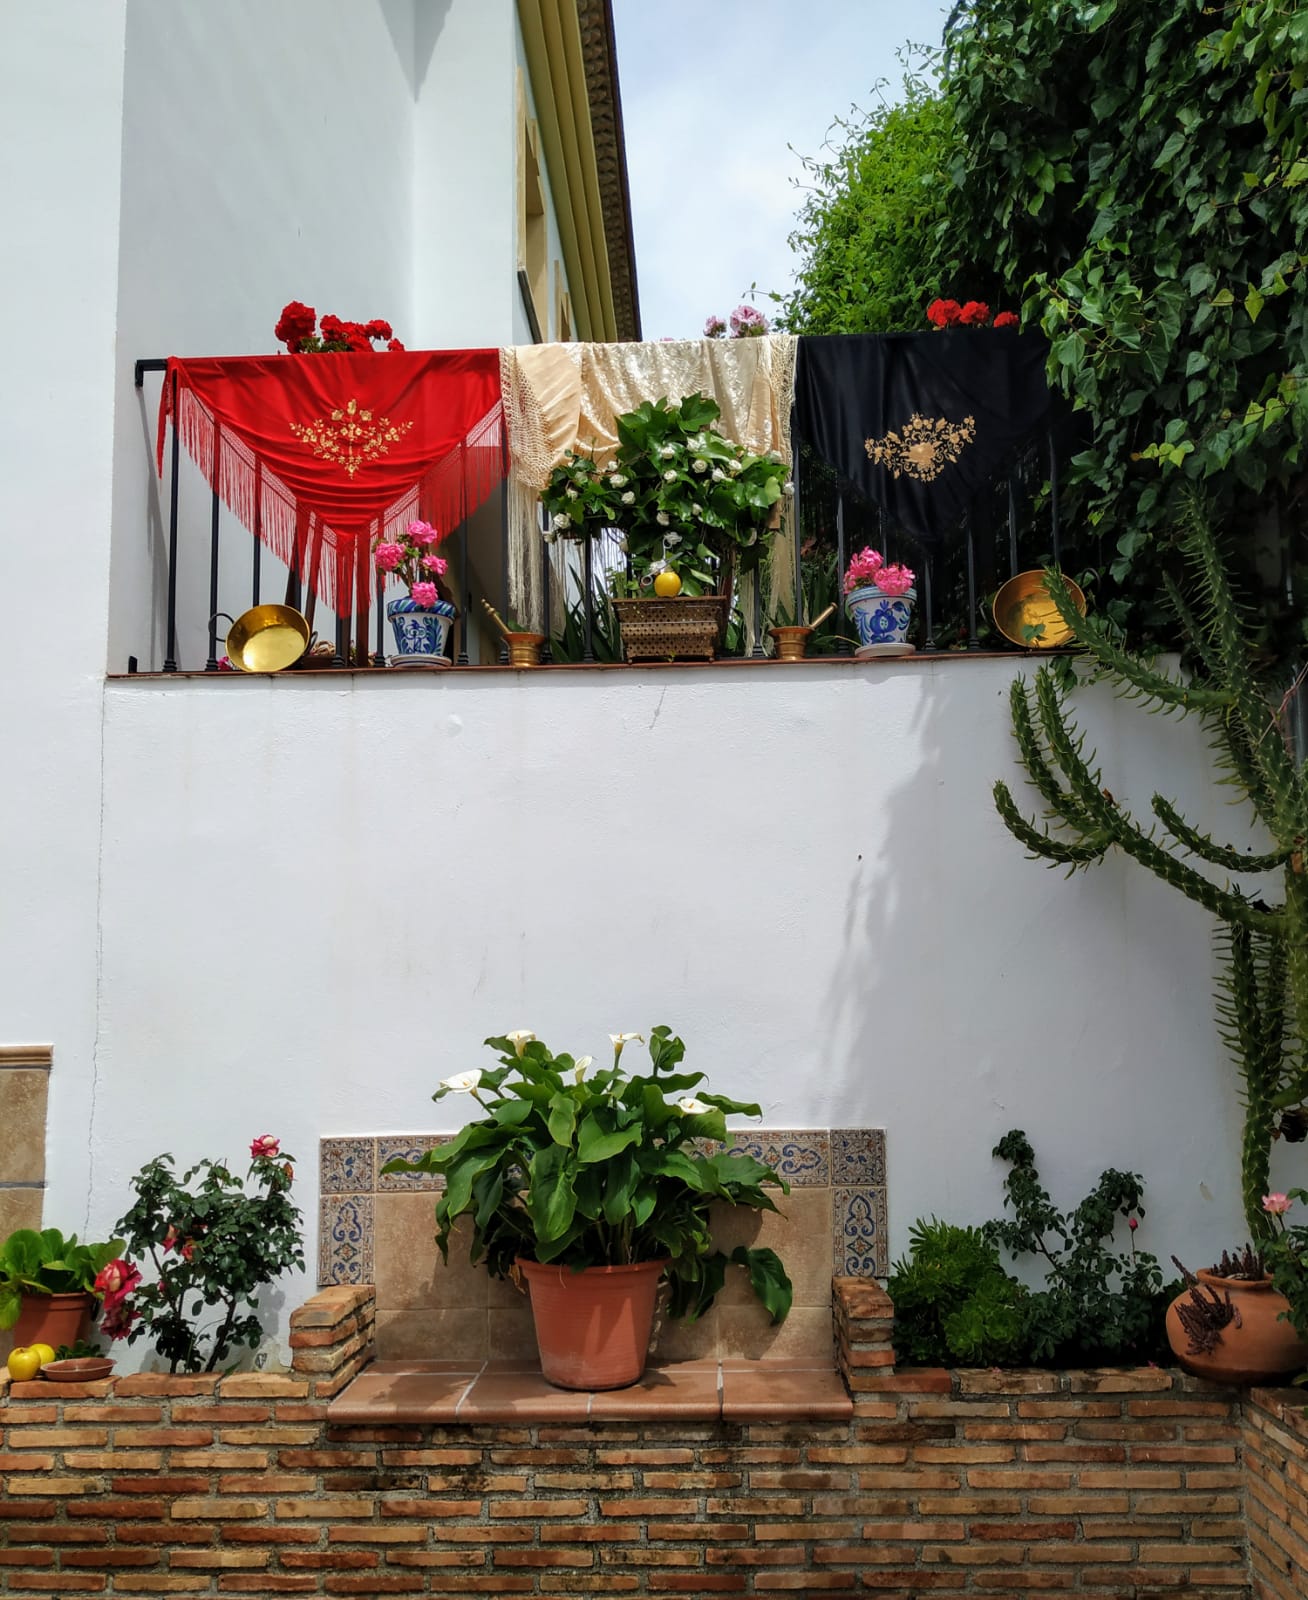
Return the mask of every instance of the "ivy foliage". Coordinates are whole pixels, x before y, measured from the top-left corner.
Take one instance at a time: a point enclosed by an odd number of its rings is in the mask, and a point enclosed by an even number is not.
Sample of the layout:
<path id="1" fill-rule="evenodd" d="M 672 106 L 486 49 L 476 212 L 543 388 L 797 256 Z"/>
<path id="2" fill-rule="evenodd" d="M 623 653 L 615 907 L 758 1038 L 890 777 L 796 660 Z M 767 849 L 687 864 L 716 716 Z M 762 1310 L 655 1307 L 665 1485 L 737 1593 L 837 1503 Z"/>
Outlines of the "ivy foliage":
<path id="1" fill-rule="evenodd" d="M 1024 296 L 1024 321 L 1049 335 L 1051 381 L 1094 421 L 1091 442 L 1074 464 L 1088 519 L 1116 540 L 1115 577 L 1124 577 L 1167 521 L 1175 492 L 1201 483 L 1222 515 L 1255 505 L 1284 510 L 1304 486 L 1302 444 L 1308 416 L 1308 8 L 1285 0 L 975 0 L 956 9 L 946 33 L 944 86 L 955 126 L 950 209 L 953 235 L 969 245 L 959 276 Z"/>
<path id="2" fill-rule="evenodd" d="M 790 242 L 802 260 L 793 291 L 780 300 L 779 324 L 798 334 L 878 332 L 921 328 L 924 307 L 937 293 L 937 268 L 922 243 L 943 228 L 949 195 L 942 174 L 948 169 L 953 111 L 931 80 L 932 53 L 918 50 L 906 57 L 902 101 L 837 120 L 822 155 L 803 158 L 805 195 Z"/>

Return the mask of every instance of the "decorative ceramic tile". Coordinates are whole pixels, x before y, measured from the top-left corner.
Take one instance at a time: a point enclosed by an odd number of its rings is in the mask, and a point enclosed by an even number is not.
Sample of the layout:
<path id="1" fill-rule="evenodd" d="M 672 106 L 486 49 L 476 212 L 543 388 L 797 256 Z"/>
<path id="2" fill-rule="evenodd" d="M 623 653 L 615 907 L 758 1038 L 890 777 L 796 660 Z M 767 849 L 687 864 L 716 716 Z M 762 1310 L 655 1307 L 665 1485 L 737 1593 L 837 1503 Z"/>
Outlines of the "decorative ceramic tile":
<path id="1" fill-rule="evenodd" d="M 869 1185 L 884 1186 L 886 1182 L 885 1136 L 884 1129 L 832 1129 L 830 1135 L 830 1182 L 834 1185 Z"/>
<path id="2" fill-rule="evenodd" d="M 320 1190 L 322 1194 L 372 1192 L 375 1186 L 375 1159 L 373 1138 L 325 1138 L 320 1140 Z"/>
<path id="3" fill-rule="evenodd" d="M 319 1286 L 367 1284 L 374 1281 L 375 1200 L 372 1194 L 323 1195 L 320 1202 L 318 1277 Z"/>
<path id="4" fill-rule="evenodd" d="M 377 1192 L 425 1190 L 435 1191 L 444 1187 L 444 1175 L 423 1173 L 408 1174 L 404 1173 L 387 1174 L 382 1170 L 390 1160 L 397 1158 L 415 1161 L 428 1150 L 449 1141 L 449 1135 L 396 1135 L 377 1137 Z"/>
<path id="5" fill-rule="evenodd" d="M 835 1187 L 833 1194 L 833 1270 L 836 1275 L 864 1277 L 885 1277 L 889 1271 L 886 1192 L 884 1187 Z"/>
<path id="6" fill-rule="evenodd" d="M 731 1148 L 750 1155 L 774 1169 L 796 1187 L 827 1187 L 830 1183 L 829 1136 L 825 1130 L 775 1131 L 762 1129 L 758 1132 L 731 1132 Z"/>

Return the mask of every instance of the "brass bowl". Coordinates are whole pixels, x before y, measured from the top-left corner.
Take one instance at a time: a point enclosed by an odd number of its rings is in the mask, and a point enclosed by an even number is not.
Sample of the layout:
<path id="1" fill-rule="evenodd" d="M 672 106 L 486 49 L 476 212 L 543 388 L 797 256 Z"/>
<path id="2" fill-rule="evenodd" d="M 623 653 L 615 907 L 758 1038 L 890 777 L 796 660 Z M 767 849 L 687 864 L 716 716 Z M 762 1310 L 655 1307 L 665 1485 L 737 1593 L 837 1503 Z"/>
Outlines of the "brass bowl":
<path id="1" fill-rule="evenodd" d="M 311 631 L 306 617 L 290 606 L 278 604 L 263 604 L 245 611 L 234 622 L 226 637 L 226 653 L 233 666 L 246 673 L 273 673 L 292 665 L 304 655 L 311 642 Z"/>
<path id="2" fill-rule="evenodd" d="M 1042 568 L 1017 573 L 1003 584 L 994 597 L 992 611 L 995 624 L 1006 639 L 1024 649 L 1049 650 L 1071 642 L 1076 638 L 1059 613 L 1045 585 L 1046 573 Z M 1083 592 L 1075 582 L 1065 576 L 1063 580 L 1080 614 L 1086 615 L 1086 604 Z M 1037 636 L 1023 630 L 1043 629 Z"/>
<path id="3" fill-rule="evenodd" d="M 776 659 L 780 661 L 797 661 L 805 658 L 807 640 L 814 630 L 807 626 L 783 625 L 769 628 L 769 633 L 776 643 Z"/>
<path id="4" fill-rule="evenodd" d="M 522 631 L 509 631 L 504 636 L 508 651 L 510 665 L 514 667 L 536 667 L 540 665 L 540 650 L 545 641 L 544 634 Z"/>

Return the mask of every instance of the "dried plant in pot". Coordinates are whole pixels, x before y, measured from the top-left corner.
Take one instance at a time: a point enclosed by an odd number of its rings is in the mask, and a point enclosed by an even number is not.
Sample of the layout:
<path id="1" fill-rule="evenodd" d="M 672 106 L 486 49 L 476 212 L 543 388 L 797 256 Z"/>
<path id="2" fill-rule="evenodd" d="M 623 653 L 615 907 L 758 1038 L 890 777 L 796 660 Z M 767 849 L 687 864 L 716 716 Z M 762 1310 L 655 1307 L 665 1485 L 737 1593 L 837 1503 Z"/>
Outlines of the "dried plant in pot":
<path id="1" fill-rule="evenodd" d="M 695 1319 L 711 1307 L 731 1262 L 745 1268 L 755 1295 L 778 1324 L 789 1312 L 793 1288 L 778 1257 L 768 1248 L 736 1247 L 729 1259 L 712 1241 L 709 1212 L 714 1203 L 776 1211 L 768 1188 L 789 1189 L 774 1170 L 744 1153 L 705 1147 L 726 1142 L 725 1114 L 760 1115 L 759 1107 L 706 1091 L 704 1073 L 678 1071 L 685 1047 L 664 1025 L 649 1033 L 650 1073 L 629 1073 L 620 1065 L 624 1049 L 642 1036 L 612 1034 L 613 1064 L 596 1070 L 590 1056 L 556 1055 L 526 1030 L 486 1040 L 499 1055 L 499 1065 L 443 1079 L 435 1100 L 451 1093 L 470 1093 L 486 1114 L 416 1161 L 391 1160 L 384 1173 L 441 1173 L 446 1186 L 436 1203 L 436 1244 L 446 1259 L 453 1227 L 463 1215 L 471 1219 L 473 1263 L 484 1263 L 492 1275 L 528 1285 L 544 1376 L 559 1387 L 587 1390 L 624 1387 L 643 1374 L 659 1283 L 667 1283 L 667 1315 Z"/>
<path id="2" fill-rule="evenodd" d="M 1308 1344 L 1301 1340 L 1288 1318 L 1288 1301 L 1276 1288 L 1260 1253 L 1248 1245 L 1230 1255 L 1225 1251 L 1213 1267 L 1193 1273 L 1173 1256 L 1186 1286 L 1167 1309 L 1166 1326 L 1169 1344 L 1183 1367 L 1198 1376 L 1229 1384 L 1253 1384 L 1279 1380 L 1308 1366 Z"/>

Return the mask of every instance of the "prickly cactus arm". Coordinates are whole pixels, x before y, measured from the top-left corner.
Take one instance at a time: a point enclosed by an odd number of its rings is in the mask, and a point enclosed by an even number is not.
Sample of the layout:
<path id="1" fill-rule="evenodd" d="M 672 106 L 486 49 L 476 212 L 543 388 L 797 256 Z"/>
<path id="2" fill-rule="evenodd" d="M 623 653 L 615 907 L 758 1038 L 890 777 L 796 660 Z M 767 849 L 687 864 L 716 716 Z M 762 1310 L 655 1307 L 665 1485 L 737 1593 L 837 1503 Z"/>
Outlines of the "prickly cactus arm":
<path id="1" fill-rule="evenodd" d="M 1081 753 L 1083 739 L 1065 719 L 1059 688 L 1046 668 L 1037 675 L 1037 696 L 1043 730 L 1052 754 L 1094 827 L 1109 834 L 1116 844 L 1147 868 L 1222 919 L 1269 931 L 1280 925 L 1280 912 L 1258 910 L 1251 902 L 1234 890 L 1223 889 L 1172 856 L 1132 822 L 1128 814 L 1100 787 L 1098 771 L 1089 767 Z"/>
<path id="2" fill-rule="evenodd" d="M 1079 844 L 1057 838 L 1027 821 L 1017 807 L 1007 786 L 1000 780 L 993 785 L 993 794 L 997 811 L 1009 830 L 1032 855 L 1043 858 L 1054 864 L 1063 864 L 1075 867 L 1100 859 L 1113 840 L 1108 834 L 1086 834 Z"/>
<path id="3" fill-rule="evenodd" d="M 1010 687 L 1010 708 L 1014 732 L 1021 760 L 1031 781 L 1049 806 L 1052 813 L 1067 825 L 1083 832 L 1091 831 L 1083 809 L 1072 794 L 1060 784 L 1048 765 L 1033 723 L 1024 680 L 1016 679 Z"/>
<path id="4" fill-rule="evenodd" d="M 1301 852 L 1296 851 L 1285 871 L 1285 908 L 1286 926 L 1285 949 L 1286 987 L 1290 1012 L 1289 1024 L 1291 1064 L 1286 1105 L 1300 1104 L 1308 1097 L 1308 877 Z"/>
<path id="5" fill-rule="evenodd" d="M 1237 872 L 1264 872 L 1283 867 L 1290 858 L 1292 851 L 1286 849 L 1260 854 L 1247 853 L 1228 846 L 1220 846 L 1186 822 L 1173 805 L 1161 795 L 1154 795 L 1151 807 L 1167 829 L 1186 849 L 1215 865 Z"/>
<path id="6" fill-rule="evenodd" d="M 1137 694 L 1157 701 L 1168 709 L 1220 711 L 1231 704 L 1231 696 L 1221 690 L 1181 681 L 1155 670 L 1126 652 L 1102 623 L 1095 617 L 1083 617 L 1073 601 L 1062 574 L 1055 569 L 1047 569 L 1045 580 L 1047 590 L 1065 624 L 1072 630 L 1079 644 L 1108 672 L 1128 685 Z"/>
<path id="7" fill-rule="evenodd" d="M 1225 1044 L 1240 1065 L 1244 1079 L 1245 1111 L 1241 1150 L 1241 1191 L 1246 1220 L 1254 1239 L 1270 1238 L 1274 1228 L 1260 1201 L 1270 1188 L 1270 1150 L 1276 1119 L 1275 1099 L 1281 1075 L 1281 1028 L 1269 1025 L 1279 1012 L 1277 996 L 1284 982 L 1279 942 L 1256 934 L 1238 923 L 1225 929 L 1225 972 L 1220 976 L 1217 1006 L 1218 1027 Z"/>

